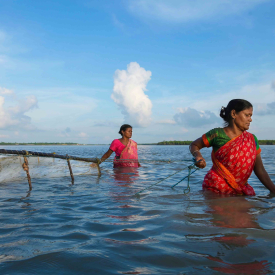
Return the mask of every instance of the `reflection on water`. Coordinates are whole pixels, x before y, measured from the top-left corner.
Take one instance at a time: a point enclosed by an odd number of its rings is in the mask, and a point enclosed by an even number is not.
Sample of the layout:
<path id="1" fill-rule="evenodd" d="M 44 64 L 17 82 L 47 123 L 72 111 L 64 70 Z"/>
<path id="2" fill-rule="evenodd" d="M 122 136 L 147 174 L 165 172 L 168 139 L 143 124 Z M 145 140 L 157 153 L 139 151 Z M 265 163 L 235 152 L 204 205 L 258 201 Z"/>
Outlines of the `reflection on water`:
<path id="1" fill-rule="evenodd" d="M 178 274 L 266 274 L 273 273 L 275 269 L 274 250 L 274 235 L 275 221 L 274 214 L 275 200 L 252 174 L 250 181 L 258 196 L 253 197 L 223 197 L 201 189 L 201 185 L 207 169 L 198 171 L 190 178 L 191 193 L 184 195 L 183 191 L 186 187 L 186 182 L 182 182 L 173 189 L 169 188 L 186 175 L 186 171 L 179 173 L 148 190 L 138 198 L 132 195 L 139 191 L 183 168 L 184 162 L 147 162 L 142 163 L 141 169 L 128 167 L 113 169 L 111 163 L 102 163 L 102 176 L 97 178 L 96 174 L 75 175 L 75 183 L 71 186 L 70 177 L 38 178 L 33 181 L 33 190 L 28 193 L 27 182 L 6 182 L 0 186 L 0 243 L 1 255 L 0 274 Z M 143 159 L 165 159 L 178 160 L 188 158 L 188 146 L 139 146 L 139 156 Z M 88 157 L 102 155 L 108 148 L 103 146 L 65 147 L 23 148 L 27 150 L 46 151 Z M 273 166 L 275 146 L 262 147 L 264 161 L 268 161 L 267 167 L 274 181 L 275 171 Z M 210 169 L 210 150 L 205 149 L 206 160 Z"/>
<path id="2" fill-rule="evenodd" d="M 113 171 L 113 175 L 116 185 L 117 183 L 125 185 L 133 183 L 137 180 L 138 180 L 139 175 L 138 170 L 140 168 L 130 167 L 122 167 L 118 168 L 114 168 Z"/>
<path id="3" fill-rule="evenodd" d="M 257 207 L 256 203 L 252 201 L 248 201 L 246 197 L 240 196 L 233 197 L 231 196 L 226 197 L 216 196 L 214 198 L 213 194 L 208 194 L 211 192 L 206 190 L 205 192 L 205 198 L 209 207 L 208 213 L 211 213 L 212 217 L 211 221 L 213 225 L 221 227 L 232 228 L 261 228 L 257 222 L 257 216 L 250 213 L 255 207 Z M 212 199 L 206 199 L 210 197 Z"/>
<path id="4" fill-rule="evenodd" d="M 246 263 L 233 264 L 227 263 L 218 258 L 213 257 L 209 256 L 208 259 L 222 264 L 222 266 L 218 267 L 211 267 L 211 269 L 217 271 L 221 272 L 225 274 L 267 274 L 274 273 L 269 269 L 270 263 L 264 260 L 259 262 L 257 261 Z"/>

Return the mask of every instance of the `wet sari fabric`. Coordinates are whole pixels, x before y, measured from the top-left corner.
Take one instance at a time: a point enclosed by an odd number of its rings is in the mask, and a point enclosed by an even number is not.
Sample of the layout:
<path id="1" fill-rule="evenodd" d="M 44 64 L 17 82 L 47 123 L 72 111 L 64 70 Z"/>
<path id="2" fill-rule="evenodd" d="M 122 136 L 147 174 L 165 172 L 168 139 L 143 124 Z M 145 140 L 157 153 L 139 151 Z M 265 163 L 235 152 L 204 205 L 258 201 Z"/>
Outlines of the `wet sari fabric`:
<path id="1" fill-rule="evenodd" d="M 115 156 L 114 161 L 114 168 L 121 167 L 138 167 L 138 161 L 137 144 L 136 142 L 130 139 L 127 145 L 122 151 L 119 156 Z"/>
<path id="2" fill-rule="evenodd" d="M 215 152 L 213 150 L 211 155 L 213 163 L 213 166 L 204 178 L 203 187 L 217 193 L 221 193 L 231 195 L 255 195 L 254 189 L 247 182 L 254 168 L 256 160 L 256 153 L 257 155 L 255 140 L 253 135 L 245 131 L 241 135 L 233 139 L 226 143 Z M 203 139 L 204 143 L 208 148 L 207 140 L 204 134 Z"/>

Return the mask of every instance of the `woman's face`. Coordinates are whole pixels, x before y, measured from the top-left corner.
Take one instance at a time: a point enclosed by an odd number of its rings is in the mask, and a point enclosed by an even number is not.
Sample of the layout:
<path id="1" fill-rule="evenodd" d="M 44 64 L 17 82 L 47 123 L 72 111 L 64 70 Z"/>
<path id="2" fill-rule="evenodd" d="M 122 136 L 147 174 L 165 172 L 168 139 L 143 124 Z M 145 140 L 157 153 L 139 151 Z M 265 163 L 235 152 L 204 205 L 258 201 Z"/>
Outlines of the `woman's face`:
<path id="1" fill-rule="evenodd" d="M 241 130 L 243 131 L 248 130 L 251 122 L 252 122 L 253 108 L 251 107 L 248 109 L 246 109 L 237 113 L 233 111 L 232 117 L 233 117 L 235 125 Z"/>
<path id="2" fill-rule="evenodd" d="M 132 137 L 132 128 L 128 128 L 124 131 L 122 131 L 123 137 L 130 138 Z"/>

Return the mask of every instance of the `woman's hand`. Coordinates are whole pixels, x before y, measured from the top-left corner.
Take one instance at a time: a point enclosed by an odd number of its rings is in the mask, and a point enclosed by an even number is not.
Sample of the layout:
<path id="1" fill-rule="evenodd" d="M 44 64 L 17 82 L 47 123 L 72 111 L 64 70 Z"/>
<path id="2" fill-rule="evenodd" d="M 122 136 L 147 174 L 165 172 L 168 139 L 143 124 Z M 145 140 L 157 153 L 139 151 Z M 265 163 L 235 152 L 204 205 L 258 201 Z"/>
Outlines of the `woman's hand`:
<path id="1" fill-rule="evenodd" d="M 196 167 L 197 165 L 197 167 L 202 169 L 206 167 L 206 162 L 205 160 L 202 156 L 198 156 L 194 159 L 196 160 L 195 165 Z"/>
<path id="2" fill-rule="evenodd" d="M 203 158 L 201 153 L 200 150 L 201 149 L 205 147 L 204 143 L 202 139 L 203 138 L 198 138 L 198 139 L 192 142 L 189 147 L 190 152 L 193 156 L 194 157 L 196 162 L 195 161 L 195 166 L 202 169 L 206 167 L 206 162 L 204 158 Z"/>

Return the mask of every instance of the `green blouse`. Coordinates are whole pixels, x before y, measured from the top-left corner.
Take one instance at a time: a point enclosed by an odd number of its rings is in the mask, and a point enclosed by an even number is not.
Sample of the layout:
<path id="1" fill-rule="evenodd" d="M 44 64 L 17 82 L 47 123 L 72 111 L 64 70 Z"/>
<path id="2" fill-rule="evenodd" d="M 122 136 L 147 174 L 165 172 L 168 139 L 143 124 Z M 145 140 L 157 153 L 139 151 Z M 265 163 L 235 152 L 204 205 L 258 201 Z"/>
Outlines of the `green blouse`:
<path id="1" fill-rule="evenodd" d="M 215 152 L 221 147 L 229 141 L 231 140 L 226 134 L 223 128 L 215 128 L 203 135 L 203 138 L 204 144 L 208 147 L 213 147 L 214 152 Z M 257 137 L 254 135 L 253 135 L 255 140 L 256 146 L 257 154 L 261 152 L 261 151 Z M 207 139 L 208 143 L 206 142 L 205 138 Z M 209 144 L 209 146 L 208 145 Z"/>

